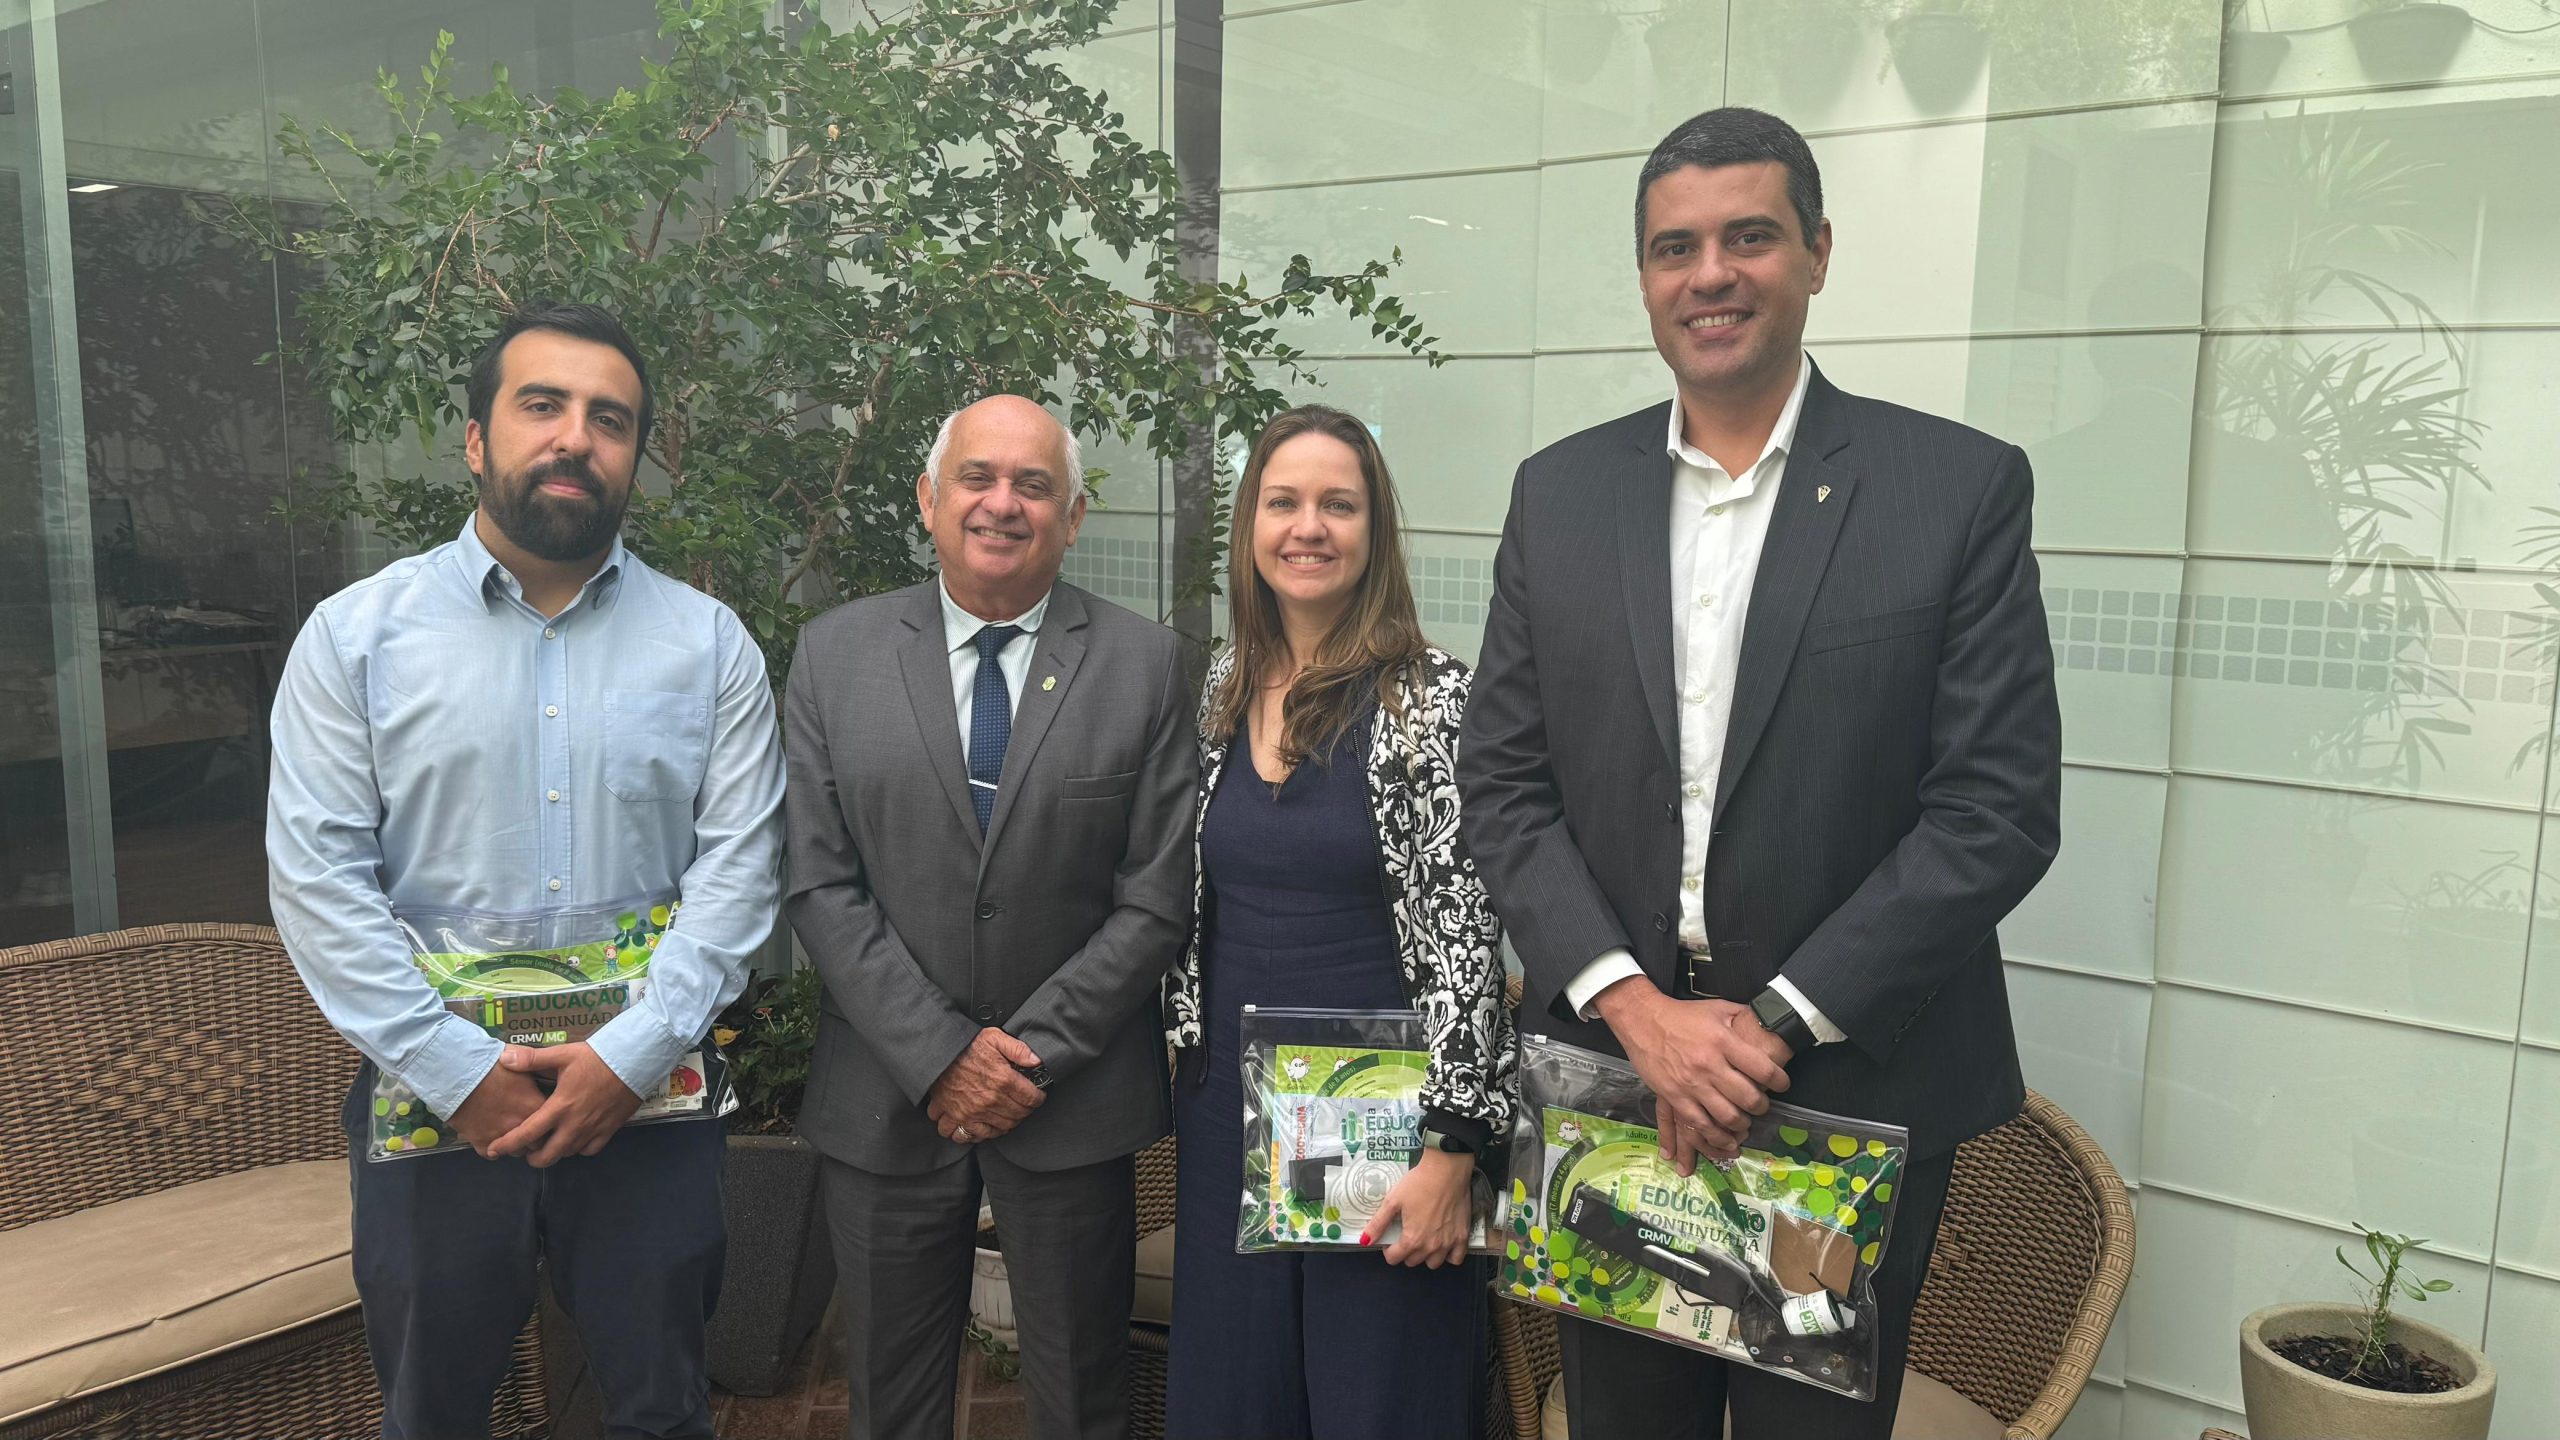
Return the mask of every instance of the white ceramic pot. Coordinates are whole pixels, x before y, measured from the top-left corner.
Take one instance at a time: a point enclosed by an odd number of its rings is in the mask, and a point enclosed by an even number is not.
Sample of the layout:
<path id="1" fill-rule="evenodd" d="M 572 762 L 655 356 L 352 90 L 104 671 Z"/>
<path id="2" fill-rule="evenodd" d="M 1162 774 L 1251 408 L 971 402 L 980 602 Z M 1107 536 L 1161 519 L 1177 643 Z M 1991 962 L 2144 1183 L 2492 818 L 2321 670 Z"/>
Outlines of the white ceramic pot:
<path id="1" fill-rule="evenodd" d="M 996 1340 L 1009 1348 L 1016 1348 L 1016 1322 L 1006 1263 L 1000 1250 L 977 1248 L 974 1253 L 970 1306 L 972 1318 Z M 991 1223 L 991 1216 L 982 1211 L 981 1228 Z"/>

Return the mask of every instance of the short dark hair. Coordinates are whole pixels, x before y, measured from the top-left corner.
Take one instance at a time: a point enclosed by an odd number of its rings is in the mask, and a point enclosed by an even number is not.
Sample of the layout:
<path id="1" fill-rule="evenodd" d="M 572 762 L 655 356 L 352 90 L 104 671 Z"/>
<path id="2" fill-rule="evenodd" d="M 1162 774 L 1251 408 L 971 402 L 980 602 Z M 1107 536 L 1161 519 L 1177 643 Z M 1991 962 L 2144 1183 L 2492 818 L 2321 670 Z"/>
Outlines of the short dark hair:
<path id="1" fill-rule="evenodd" d="M 529 331 L 545 330 L 612 347 L 630 363 L 643 389 L 636 424 L 636 447 L 646 446 L 654 419 L 654 408 L 647 368 L 631 335 L 611 312 L 591 304 L 532 299 L 517 309 L 504 323 L 475 361 L 466 388 L 468 416 L 487 432 L 500 378 L 502 352 L 512 340 Z"/>
<path id="2" fill-rule="evenodd" d="M 1640 171 L 1635 203 L 1635 236 L 1639 260 L 1643 255 L 1647 218 L 1646 197 L 1652 182 L 1687 165 L 1711 169 L 1775 161 L 1786 168 L 1788 193 L 1803 230 L 1801 239 L 1809 245 L 1824 217 L 1820 170 L 1804 138 L 1794 127 L 1772 114 L 1745 107 L 1724 107 L 1699 114 L 1677 126 L 1656 145 Z"/>

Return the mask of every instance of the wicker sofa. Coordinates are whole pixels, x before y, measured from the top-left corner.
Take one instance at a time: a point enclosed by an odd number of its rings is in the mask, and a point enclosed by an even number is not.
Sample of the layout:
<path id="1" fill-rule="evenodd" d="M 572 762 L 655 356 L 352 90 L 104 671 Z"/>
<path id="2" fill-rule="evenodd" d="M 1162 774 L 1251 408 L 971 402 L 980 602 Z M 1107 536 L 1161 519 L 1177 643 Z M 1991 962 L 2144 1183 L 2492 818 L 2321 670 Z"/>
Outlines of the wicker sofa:
<path id="1" fill-rule="evenodd" d="M 236 924 L 144 928 L 0 952 L 0 1141 L 0 1361 L 0 1440 L 74 1437 L 239 1436 L 329 1440 L 379 1433 L 380 1406 L 363 1340 L 350 1263 L 346 1145 L 336 1117 L 355 1065 L 303 991 L 273 930 Z M 538 1333 L 530 1320 L 493 1410 L 494 1437 L 536 1437 L 548 1431 Z"/>

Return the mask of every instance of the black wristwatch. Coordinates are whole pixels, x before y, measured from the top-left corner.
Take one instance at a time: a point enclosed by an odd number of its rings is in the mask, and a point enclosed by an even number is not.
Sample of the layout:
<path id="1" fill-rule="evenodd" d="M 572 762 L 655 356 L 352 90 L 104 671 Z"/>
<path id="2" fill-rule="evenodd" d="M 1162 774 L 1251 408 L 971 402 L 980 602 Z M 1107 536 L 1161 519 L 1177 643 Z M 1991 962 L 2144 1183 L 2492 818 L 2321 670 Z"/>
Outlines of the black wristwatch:
<path id="1" fill-rule="evenodd" d="M 1809 1025 L 1784 995 L 1773 987 L 1764 989 L 1751 1003 L 1750 1007 L 1762 1027 L 1786 1042 L 1792 1051 L 1802 1052 L 1819 1043 Z"/>
<path id="2" fill-rule="evenodd" d="M 1463 1137 L 1446 1133 L 1426 1125 L 1420 1131 L 1420 1142 L 1426 1148 L 1446 1153 L 1474 1154 L 1476 1147 Z"/>

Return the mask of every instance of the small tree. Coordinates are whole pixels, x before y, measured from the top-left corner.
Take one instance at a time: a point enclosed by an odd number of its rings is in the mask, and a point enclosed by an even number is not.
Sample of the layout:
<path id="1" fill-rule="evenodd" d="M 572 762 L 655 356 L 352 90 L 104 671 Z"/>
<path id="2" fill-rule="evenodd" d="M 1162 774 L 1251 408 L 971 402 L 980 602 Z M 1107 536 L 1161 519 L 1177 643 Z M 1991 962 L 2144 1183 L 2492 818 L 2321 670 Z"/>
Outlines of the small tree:
<path id="1" fill-rule="evenodd" d="M 665 477 L 634 502 L 625 538 L 650 563 L 722 598 L 744 617 L 780 677 L 799 624 L 818 605 L 920 579 L 912 485 L 939 418 L 982 394 L 1008 390 L 1067 407 L 1079 433 L 1117 436 L 1170 458 L 1205 437 L 1248 435 L 1286 403 L 1276 384 L 1313 378 L 1276 323 L 1326 307 L 1369 319 L 1374 335 L 1437 362 L 1418 320 L 1377 290 L 1386 262 L 1321 274 L 1304 255 L 1264 283 L 1187 281 L 1178 267 L 1179 198 L 1171 160 L 1128 135 L 1108 99 L 1073 82 L 1056 56 L 1099 32 L 1117 0 L 929 0 L 847 30 L 771 26 L 763 0 L 658 0 L 671 57 L 609 96 L 519 94 L 500 69 L 485 94 L 456 94 L 443 35 L 413 91 L 385 72 L 377 88 L 396 125 L 383 147 L 288 119 L 280 142 L 333 196 L 311 224 L 244 207 L 229 223 L 320 264 L 322 277 L 300 300 L 301 359 L 327 394 L 335 431 L 350 443 L 432 438 L 462 420 L 459 378 L 508 313 L 532 296 L 601 303 L 623 318 L 650 361 L 659 417 L 647 454 Z M 410 546 L 449 539 L 474 501 L 458 464 L 439 474 L 331 482 L 300 501 L 363 517 Z M 1188 586 L 1214 583 L 1195 554 Z"/>

